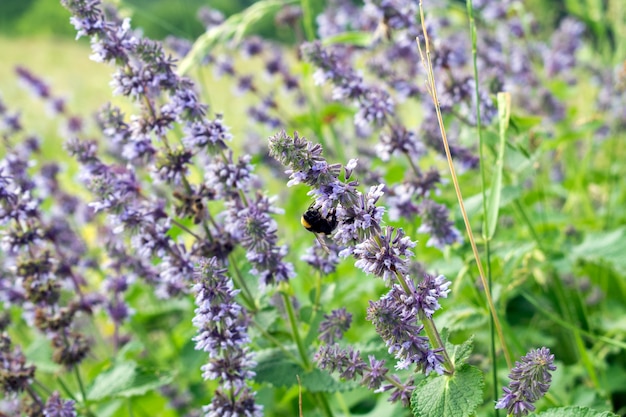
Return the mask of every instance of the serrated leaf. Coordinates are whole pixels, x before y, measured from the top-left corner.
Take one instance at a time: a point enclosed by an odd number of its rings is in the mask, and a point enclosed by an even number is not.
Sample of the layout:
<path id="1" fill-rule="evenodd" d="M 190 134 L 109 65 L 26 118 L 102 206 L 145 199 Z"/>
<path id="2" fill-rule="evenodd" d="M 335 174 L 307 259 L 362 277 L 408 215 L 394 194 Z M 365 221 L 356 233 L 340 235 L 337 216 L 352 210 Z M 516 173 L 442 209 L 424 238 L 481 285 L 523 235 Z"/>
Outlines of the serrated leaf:
<path id="1" fill-rule="evenodd" d="M 255 358 L 257 365 L 254 370 L 256 373 L 254 380 L 257 382 L 265 382 L 277 387 L 289 387 L 297 385 L 296 375 L 302 376 L 305 372 L 304 369 L 281 350 L 279 349 L 269 349 L 258 352 Z"/>
<path id="2" fill-rule="evenodd" d="M 301 375 L 301 380 L 303 388 L 310 392 L 323 392 L 330 393 L 348 391 L 356 388 L 360 385 L 355 381 L 339 381 L 333 378 L 331 375 L 324 371 L 316 368 L 312 371 L 305 374 Z"/>
<path id="3" fill-rule="evenodd" d="M 482 393 L 484 381 L 482 372 L 475 367 L 468 365 L 462 365 L 452 377 L 443 375 L 426 379 L 417 385 L 411 396 L 411 404 L 413 415 L 417 417 L 464 417 L 472 415 L 477 406 L 482 402 Z"/>
<path id="4" fill-rule="evenodd" d="M 448 352 L 451 357 L 452 362 L 458 367 L 463 364 L 465 360 L 469 357 L 473 350 L 473 336 L 472 336 L 460 345 L 455 345 L 446 343 L 446 348 Z"/>
<path id="5" fill-rule="evenodd" d="M 459 308 L 453 308 L 443 312 L 442 315 L 445 319 L 446 326 L 451 331 L 459 331 L 479 328 L 483 326 L 487 323 L 488 317 L 479 309 L 472 307 Z"/>
<path id="6" fill-rule="evenodd" d="M 581 244 L 573 248 L 570 255 L 577 259 L 583 259 L 592 262 L 604 261 L 611 264 L 620 275 L 626 275 L 626 258 L 623 253 L 626 253 L 626 228 L 621 228 L 609 232 L 589 233 Z"/>
<path id="7" fill-rule="evenodd" d="M 574 406 L 566 407 L 555 408 L 536 414 L 534 413 L 529 416 L 533 417 L 618 417 L 618 415 L 611 412 L 606 411 L 600 412 L 586 407 Z"/>
<path id="8" fill-rule="evenodd" d="M 98 375 L 89 389 L 87 394 L 87 398 L 92 401 L 120 397 L 128 398 L 129 397 L 142 395 L 148 392 L 168 383 L 172 380 L 172 376 L 168 373 L 158 373 L 138 366 L 135 362 L 130 361 L 116 364 L 114 367 Z"/>
<path id="9" fill-rule="evenodd" d="M 354 389 L 358 384 L 354 382 L 350 381 L 345 382 L 336 380 L 327 372 L 317 369 L 307 372 L 279 349 L 268 349 L 258 353 L 255 358 L 257 365 L 254 371 L 256 372 L 255 381 L 261 383 L 268 383 L 276 387 L 288 387 L 297 386 L 299 377 L 303 388 L 310 392 L 336 392 Z"/>

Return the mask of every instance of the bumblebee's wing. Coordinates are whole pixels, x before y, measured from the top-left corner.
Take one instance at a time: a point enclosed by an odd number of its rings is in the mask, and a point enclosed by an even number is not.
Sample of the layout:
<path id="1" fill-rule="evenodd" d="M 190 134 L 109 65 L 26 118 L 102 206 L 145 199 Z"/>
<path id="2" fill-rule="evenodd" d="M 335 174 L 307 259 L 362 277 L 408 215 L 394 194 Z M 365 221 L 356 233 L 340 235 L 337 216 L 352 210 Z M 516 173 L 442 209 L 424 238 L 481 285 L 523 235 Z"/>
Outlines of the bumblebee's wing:
<path id="1" fill-rule="evenodd" d="M 320 233 L 314 233 L 315 236 L 320 245 L 324 251 L 330 254 L 330 250 L 326 244 L 324 235 Z"/>

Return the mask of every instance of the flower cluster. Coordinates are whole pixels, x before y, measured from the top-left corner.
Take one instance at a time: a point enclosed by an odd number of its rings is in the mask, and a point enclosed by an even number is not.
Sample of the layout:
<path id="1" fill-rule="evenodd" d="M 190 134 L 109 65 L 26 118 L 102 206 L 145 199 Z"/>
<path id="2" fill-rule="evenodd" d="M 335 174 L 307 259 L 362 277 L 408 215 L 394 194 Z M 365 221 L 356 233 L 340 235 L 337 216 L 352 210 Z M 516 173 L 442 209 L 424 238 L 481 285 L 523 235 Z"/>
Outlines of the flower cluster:
<path id="1" fill-rule="evenodd" d="M 262 416 L 262 408 L 254 403 L 254 393 L 246 384 L 246 380 L 253 378 L 255 374 L 251 369 L 256 365 L 246 345 L 250 341 L 247 333 L 248 319 L 246 313 L 234 299 L 239 291 L 234 289 L 232 282 L 226 275 L 226 269 L 219 267 L 216 258 L 201 260 L 195 271 L 195 282 L 193 289 L 196 307 L 193 323 L 198 329 L 198 333 L 193 339 L 196 343 L 196 349 L 209 353 L 209 362 L 202 367 L 204 380 L 219 380 L 220 385 L 213 398 L 211 404 L 204 408 L 207 416 L 241 415 L 254 416 Z"/>
<path id="2" fill-rule="evenodd" d="M 551 379 L 551 372 L 556 370 L 554 363 L 554 356 L 548 348 L 542 347 L 543 348 L 531 350 L 527 355 L 522 357 L 520 362 L 516 362 L 516 364 L 509 375 L 511 381 L 508 387 L 503 387 L 504 395 L 496 404 L 495 408 L 500 409 L 506 409 L 508 413 L 516 417 L 524 416 L 536 409 L 533 404 L 545 395 L 550 387 Z"/>
<path id="3" fill-rule="evenodd" d="M 426 374 L 434 371 L 442 375 L 444 371 L 443 365 L 444 359 L 441 353 L 443 349 L 439 348 L 434 350 L 430 349 L 428 338 L 419 335 L 423 329 L 423 325 L 417 325 L 418 319 L 422 314 L 427 317 L 431 316 L 428 302 L 425 302 L 426 294 L 420 287 L 416 288 L 411 279 L 407 279 L 408 293 L 403 286 L 397 284 L 385 295 L 378 301 L 370 302 L 367 317 L 373 324 L 377 331 L 388 347 L 389 353 L 394 354 L 399 361 L 397 365 L 397 369 L 406 369 L 411 363 L 415 365 Z M 438 305 L 436 298 L 447 295 L 447 287 L 450 283 L 444 285 L 443 291 L 430 298 L 430 303 Z M 429 280 L 427 275 L 423 281 Z"/>
<path id="4" fill-rule="evenodd" d="M 333 310 L 330 315 L 324 315 L 324 320 L 320 323 L 319 330 L 319 334 L 318 338 L 323 342 L 327 344 L 332 344 L 343 337 L 344 332 L 348 330 L 352 320 L 352 315 L 344 308 Z"/>

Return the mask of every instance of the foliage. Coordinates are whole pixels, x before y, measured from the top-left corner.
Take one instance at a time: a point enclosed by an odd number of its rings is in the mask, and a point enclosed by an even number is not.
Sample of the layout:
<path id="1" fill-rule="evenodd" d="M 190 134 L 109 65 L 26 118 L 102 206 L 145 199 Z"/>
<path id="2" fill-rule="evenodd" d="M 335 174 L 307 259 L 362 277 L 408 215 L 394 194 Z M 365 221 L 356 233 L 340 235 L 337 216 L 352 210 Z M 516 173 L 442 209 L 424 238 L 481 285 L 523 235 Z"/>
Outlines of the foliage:
<path id="1" fill-rule="evenodd" d="M 14 76 L 52 113 L 58 131 L 37 132 L 40 121 L 21 117 L 15 102 L 1 102 L 3 147 L 0 165 L 0 388 L 0 414 L 38 416 L 407 415 L 419 416 L 548 415 L 610 416 L 624 413 L 625 355 L 624 295 L 625 192 L 619 184 L 625 170 L 626 76 L 623 33 L 626 10 L 618 1 L 563 4 L 555 22 L 524 2 L 509 1 L 451 2 L 377 1 L 259 1 L 228 17 L 206 7 L 199 14 L 203 33 L 194 43 L 171 36 L 162 43 L 150 39 L 111 5 L 88 0 L 62 0 L 79 35 L 90 39 L 92 60 L 111 65 L 115 103 L 97 95 L 99 110 L 71 108 L 49 82 L 45 68 L 16 67 Z M 166 3 L 138 3 L 122 11 L 149 16 Z M 294 41 L 282 46 L 259 33 L 259 22 Z M 39 2 L 28 10 L 32 14 L 52 4 Z M 54 6 L 55 16 L 67 13 L 59 4 Z M 161 26 L 180 26 L 173 18 Z"/>

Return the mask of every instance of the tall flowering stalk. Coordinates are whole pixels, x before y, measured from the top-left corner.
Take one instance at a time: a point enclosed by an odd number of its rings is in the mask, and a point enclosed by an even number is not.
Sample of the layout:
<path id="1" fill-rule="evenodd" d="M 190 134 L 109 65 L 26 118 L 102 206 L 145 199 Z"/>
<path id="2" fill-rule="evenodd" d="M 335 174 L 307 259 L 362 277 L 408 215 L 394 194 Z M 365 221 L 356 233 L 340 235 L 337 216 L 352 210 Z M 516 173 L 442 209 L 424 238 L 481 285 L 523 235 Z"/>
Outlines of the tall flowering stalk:
<path id="1" fill-rule="evenodd" d="M 101 112 L 99 122 L 106 137 L 111 139 L 112 152 L 124 166 L 104 163 L 98 155 L 97 145 L 72 138 L 66 146 L 85 167 L 84 179 L 99 198 L 92 206 L 99 211 L 106 211 L 118 230 L 128 230 L 134 249 L 159 261 L 156 281 L 163 299 L 186 292 L 187 277 L 192 273 L 194 260 L 201 256 L 228 259 L 237 244 L 246 249 L 253 273 L 259 277 L 259 285 L 264 286 L 288 280 L 293 274 L 293 267 L 284 260 L 288 248 L 277 244 L 275 221 L 271 217 L 277 210 L 266 196 L 257 194 L 252 184 L 257 181 L 248 155 L 235 157 L 227 144 L 231 136 L 219 113 L 210 119 L 208 106 L 202 103 L 192 81 L 175 73 L 174 60 L 166 54 L 160 43 L 144 38 L 131 30 L 130 21 L 107 16 L 101 9 L 100 1 L 64 0 L 63 4 L 73 13 L 71 20 L 80 36 L 90 35 L 94 60 L 114 64 L 117 68 L 112 83 L 116 93 L 129 97 L 138 104 L 140 112 L 127 120 L 119 109 L 108 106 Z M 193 245 L 181 243 L 170 237 L 169 232 L 175 226 L 193 236 Z M 169 189 L 174 201 L 166 201 L 144 191 L 144 187 Z M 207 211 L 208 202 L 220 200 L 225 203 L 226 212 L 218 217 Z M 239 283 L 250 308 L 254 303 L 252 293 L 240 279 Z M 205 174 L 201 181 L 191 181 L 191 166 L 200 168 Z M 176 216 L 193 219 L 199 230 L 187 229 Z M 153 184 L 142 183 L 143 171 L 151 176 Z"/>
<path id="2" fill-rule="evenodd" d="M 381 226 L 384 209 L 375 205 L 383 194 L 383 185 L 373 186 L 365 195 L 358 190 L 356 181 L 350 179 L 357 161 L 350 161 L 345 168 L 345 182 L 339 179 L 340 164 L 328 164 L 322 155 L 322 147 L 318 144 L 313 144 L 296 133 L 291 137 L 282 131 L 269 138 L 270 154 L 288 168 L 286 172 L 290 177 L 288 185 L 304 183 L 312 187 L 308 194 L 316 198 L 312 206 L 325 216 L 333 211 L 338 224 L 332 235 L 333 240 L 343 248 L 339 255 L 351 256 L 356 260 L 355 265 L 366 272 L 382 278 L 393 289 L 379 301 L 370 303 L 368 319 L 372 321 L 376 329 L 398 361 L 397 368 L 407 368 L 410 364 L 427 374 L 433 371 L 440 373 L 453 373 L 454 369 L 432 320 L 432 314 L 440 307 L 436 299 L 447 296 L 450 283 L 442 275 L 436 278 L 426 275 L 420 283 L 409 276 L 409 258 L 415 245 L 404 233 L 402 229 Z M 332 356 L 326 348 L 318 354 L 318 362 L 323 366 L 332 369 L 344 367 L 332 361 Z M 401 391 L 391 398 L 408 402 L 407 386 L 396 382 L 394 389 Z M 428 338 L 418 335 L 422 330 L 426 331 Z M 354 377 L 356 370 L 348 372 L 347 376 Z M 358 353 L 352 352 L 347 357 L 358 357 Z M 364 368 L 363 363 L 354 369 Z M 429 340 L 434 348 L 429 347 Z"/>
<path id="3" fill-rule="evenodd" d="M 526 355 L 521 358 L 520 362 L 516 362 L 515 366 L 509 375 L 511 381 L 508 387 L 503 387 L 504 394 L 498 401 L 495 406 L 496 409 L 506 409 L 508 413 L 516 417 L 524 416 L 536 409 L 533 404 L 543 397 L 547 392 L 550 386 L 551 380 L 551 373 L 557 369 L 554 363 L 554 356 L 548 348 L 543 347 L 539 349 L 533 349 Z"/>
<path id="4" fill-rule="evenodd" d="M 207 417 L 231 416 L 244 416 L 257 417 L 262 415 L 262 407 L 256 404 L 254 400 L 255 393 L 246 384 L 246 380 L 252 379 L 255 374 L 251 369 L 257 364 L 252 359 L 252 355 L 246 346 L 249 341 L 247 330 L 249 320 L 245 311 L 234 299 L 239 291 L 234 289 L 232 281 L 226 275 L 227 269 L 219 267 L 216 258 L 201 260 L 195 270 L 193 291 L 197 308 L 192 322 L 198 329 L 198 334 L 193 339 L 196 343 L 196 349 L 209 353 L 209 362 L 202 367 L 204 380 L 217 380 L 219 384 L 210 404 L 204 408 Z"/>

